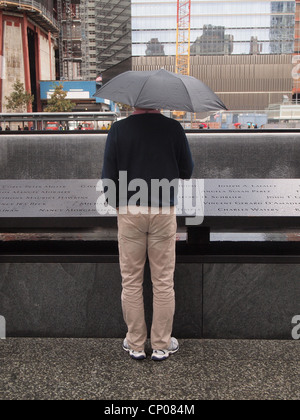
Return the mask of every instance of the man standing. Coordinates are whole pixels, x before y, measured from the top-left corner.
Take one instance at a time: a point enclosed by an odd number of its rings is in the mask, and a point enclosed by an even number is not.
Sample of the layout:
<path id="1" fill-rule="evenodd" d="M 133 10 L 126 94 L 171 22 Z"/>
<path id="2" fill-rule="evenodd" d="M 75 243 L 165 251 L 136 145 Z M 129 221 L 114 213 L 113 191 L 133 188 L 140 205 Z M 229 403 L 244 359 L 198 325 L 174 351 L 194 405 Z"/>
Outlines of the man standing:
<path id="1" fill-rule="evenodd" d="M 153 349 L 152 360 L 159 361 L 164 360 L 179 350 L 179 343 L 172 335 L 175 306 L 174 276 L 176 257 L 176 237 L 177 227 L 175 207 L 177 203 L 176 189 L 171 187 L 167 198 L 159 192 L 153 192 L 152 180 L 167 180 L 173 185 L 180 179 L 191 179 L 194 166 L 188 142 L 183 128 L 177 121 L 164 117 L 159 111 L 136 109 L 134 115 L 113 125 L 107 140 L 102 178 L 113 180 L 117 188 L 116 206 L 118 210 L 119 248 L 122 279 L 122 308 L 128 332 L 122 348 L 134 359 L 141 360 L 146 359 L 145 346 L 147 338 L 147 329 L 145 319 L 143 293 L 144 271 L 147 255 L 149 259 L 153 289 L 153 320 L 151 334 L 151 344 Z M 148 185 L 148 196 L 137 202 L 135 208 L 127 204 L 137 191 L 119 191 L 120 181 L 120 173 L 126 173 L 127 187 L 133 180 L 141 180 Z M 120 203 L 118 197 L 123 197 Z"/>

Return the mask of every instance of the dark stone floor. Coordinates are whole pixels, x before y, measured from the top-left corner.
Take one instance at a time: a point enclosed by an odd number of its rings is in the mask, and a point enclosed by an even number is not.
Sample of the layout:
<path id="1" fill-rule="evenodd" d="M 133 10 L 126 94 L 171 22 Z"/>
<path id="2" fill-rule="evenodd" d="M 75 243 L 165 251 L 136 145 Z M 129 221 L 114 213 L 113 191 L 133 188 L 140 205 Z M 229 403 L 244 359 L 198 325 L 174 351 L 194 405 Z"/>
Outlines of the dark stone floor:
<path id="1" fill-rule="evenodd" d="M 150 358 L 142 362 L 133 361 L 121 348 L 122 340 L 118 339 L 54 339 L 11 338 L 0 341 L 1 382 L 0 400 L 208 400 L 250 400 L 257 399 L 280 400 L 300 400 L 300 341 L 252 341 L 220 340 L 180 340 L 181 351 L 163 363 L 152 362 Z M 146 352 L 151 356 L 151 351 L 149 347 Z"/>

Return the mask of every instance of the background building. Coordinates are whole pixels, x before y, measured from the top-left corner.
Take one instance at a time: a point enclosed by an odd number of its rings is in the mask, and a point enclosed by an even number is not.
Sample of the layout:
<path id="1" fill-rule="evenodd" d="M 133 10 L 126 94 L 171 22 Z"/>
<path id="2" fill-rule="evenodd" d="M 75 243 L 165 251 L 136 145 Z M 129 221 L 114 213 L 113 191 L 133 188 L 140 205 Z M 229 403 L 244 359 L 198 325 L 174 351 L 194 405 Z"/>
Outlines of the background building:
<path id="1" fill-rule="evenodd" d="M 83 53 L 82 49 L 83 45 L 81 10 L 81 4 L 80 0 L 57 0 L 57 8 L 60 31 L 59 40 L 59 74 L 61 80 L 82 80 L 82 71 Z"/>
<path id="2" fill-rule="evenodd" d="M 299 16 L 297 17 L 295 1 L 243 0 L 236 1 L 220 0 L 213 1 L 201 0 L 192 0 L 191 19 L 191 51 L 190 74 L 202 80 L 218 93 L 229 109 L 242 110 L 265 109 L 271 103 L 281 102 L 284 96 L 291 99 L 293 87 L 292 68 L 295 40 L 295 30 L 299 24 Z M 132 49 L 134 70 L 153 70 L 163 67 L 175 71 L 177 10 L 177 1 L 151 1 L 132 0 Z M 157 55 L 154 48 L 150 55 L 149 42 L 154 39 L 166 55 Z"/>
<path id="3" fill-rule="evenodd" d="M 131 0 L 57 0 L 58 10 L 58 19 L 61 28 L 59 42 L 59 58 L 60 67 L 59 71 L 61 80 L 95 80 L 101 74 L 106 72 L 105 79 L 110 78 L 114 75 L 131 69 Z"/>
<path id="4" fill-rule="evenodd" d="M 19 79 L 24 85 L 27 91 L 31 92 L 34 96 L 35 100 L 30 110 L 37 111 L 40 99 L 39 88 L 39 80 L 51 80 L 56 78 L 55 59 L 56 38 L 59 30 L 55 14 L 56 1 L 51 0 L 43 0 L 39 1 L 27 0 L 20 0 L 12 2 L 0 2 L 0 56 L 1 60 L 0 69 L 0 112 L 7 112 L 5 97 L 10 95 L 13 89 L 14 82 Z"/>
<path id="5" fill-rule="evenodd" d="M 96 0 L 95 15 L 96 13 L 96 33 L 97 55 L 97 65 L 99 72 L 103 73 L 103 81 L 105 82 L 116 75 L 125 71 L 131 70 L 132 66 L 131 57 L 132 57 L 131 38 L 131 0 Z"/>
<path id="6" fill-rule="evenodd" d="M 199 37 L 196 40 L 191 47 L 191 55 L 229 55 L 233 53 L 233 43 L 234 39 L 233 35 L 226 35 L 224 26 L 205 25 L 203 28 L 203 34 Z"/>
<path id="7" fill-rule="evenodd" d="M 58 78 L 61 80 L 95 80 L 97 76 L 96 49 L 96 34 L 95 30 L 96 22 L 96 15 L 95 11 L 96 5 L 96 0 L 57 0 L 57 10 L 60 29 L 59 42 L 59 73 Z"/>
<path id="8" fill-rule="evenodd" d="M 201 38 L 204 50 L 209 54 L 214 52 L 222 54 L 227 53 L 238 55 L 249 55 L 251 50 L 251 38 L 256 37 L 262 46 L 261 54 L 292 54 L 294 45 L 295 11 L 295 1 L 245 0 L 216 0 L 211 1 L 205 0 L 192 0 L 191 19 L 191 45 Z M 149 1 L 132 0 L 133 56 L 144 56 L 149 41 L 154 37 L 165 46 L 165 54 L 171 56 L 176 54 L 177 1 Z M 232 43 L 232 48 L 228 51 L 221 47 L 224 43 L 224 37 L 229 37 Z M 216 47 L 219 42 L 220 46 Z"/>

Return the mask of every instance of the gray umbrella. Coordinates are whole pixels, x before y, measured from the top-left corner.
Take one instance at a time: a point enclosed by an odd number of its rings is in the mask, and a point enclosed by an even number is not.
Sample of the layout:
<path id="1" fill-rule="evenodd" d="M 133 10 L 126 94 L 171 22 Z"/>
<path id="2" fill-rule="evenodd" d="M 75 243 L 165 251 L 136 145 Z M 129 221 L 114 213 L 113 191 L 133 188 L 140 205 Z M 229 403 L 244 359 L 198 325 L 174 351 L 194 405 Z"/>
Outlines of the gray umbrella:
<path id="1" fill-rule="evenodd" d="M 221 109 L 226 110 L 227 108 L 214 92 L 202 82 L 193 77 L 176 74 L 162 69 L 157 71 L 143 72 L 136 72 L 132 71 L 126 72 L 114 78 L 97 91 L 95 96 L 126 104 L 134 107 L 154 109 L 161 109 L 194 112 L 202 112 L 219 110 Z"/>

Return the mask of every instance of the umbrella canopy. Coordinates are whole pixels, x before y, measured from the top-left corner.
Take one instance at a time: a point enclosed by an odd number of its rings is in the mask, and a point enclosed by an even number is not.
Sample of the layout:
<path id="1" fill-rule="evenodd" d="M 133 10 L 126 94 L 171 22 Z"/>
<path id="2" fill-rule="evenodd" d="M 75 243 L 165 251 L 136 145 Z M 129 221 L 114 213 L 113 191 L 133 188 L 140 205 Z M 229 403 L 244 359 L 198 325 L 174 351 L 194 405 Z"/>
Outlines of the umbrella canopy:
<path id="1" fill-rule="evenodd" d="M 126 72 L 114 78 L 97 91 L 95 96 L 123 103 L 134 107 L 150 109 L 161 109 L 194 112 L 202 112 L 213 111 L 221 109 L 226 110 L 227 108 L 214 92 L 202 82 L 195 78 L 188 76 L 177 74 L 162 69 L 158 71 L 144 72 L 136 72 L 132 71 Z"/>

